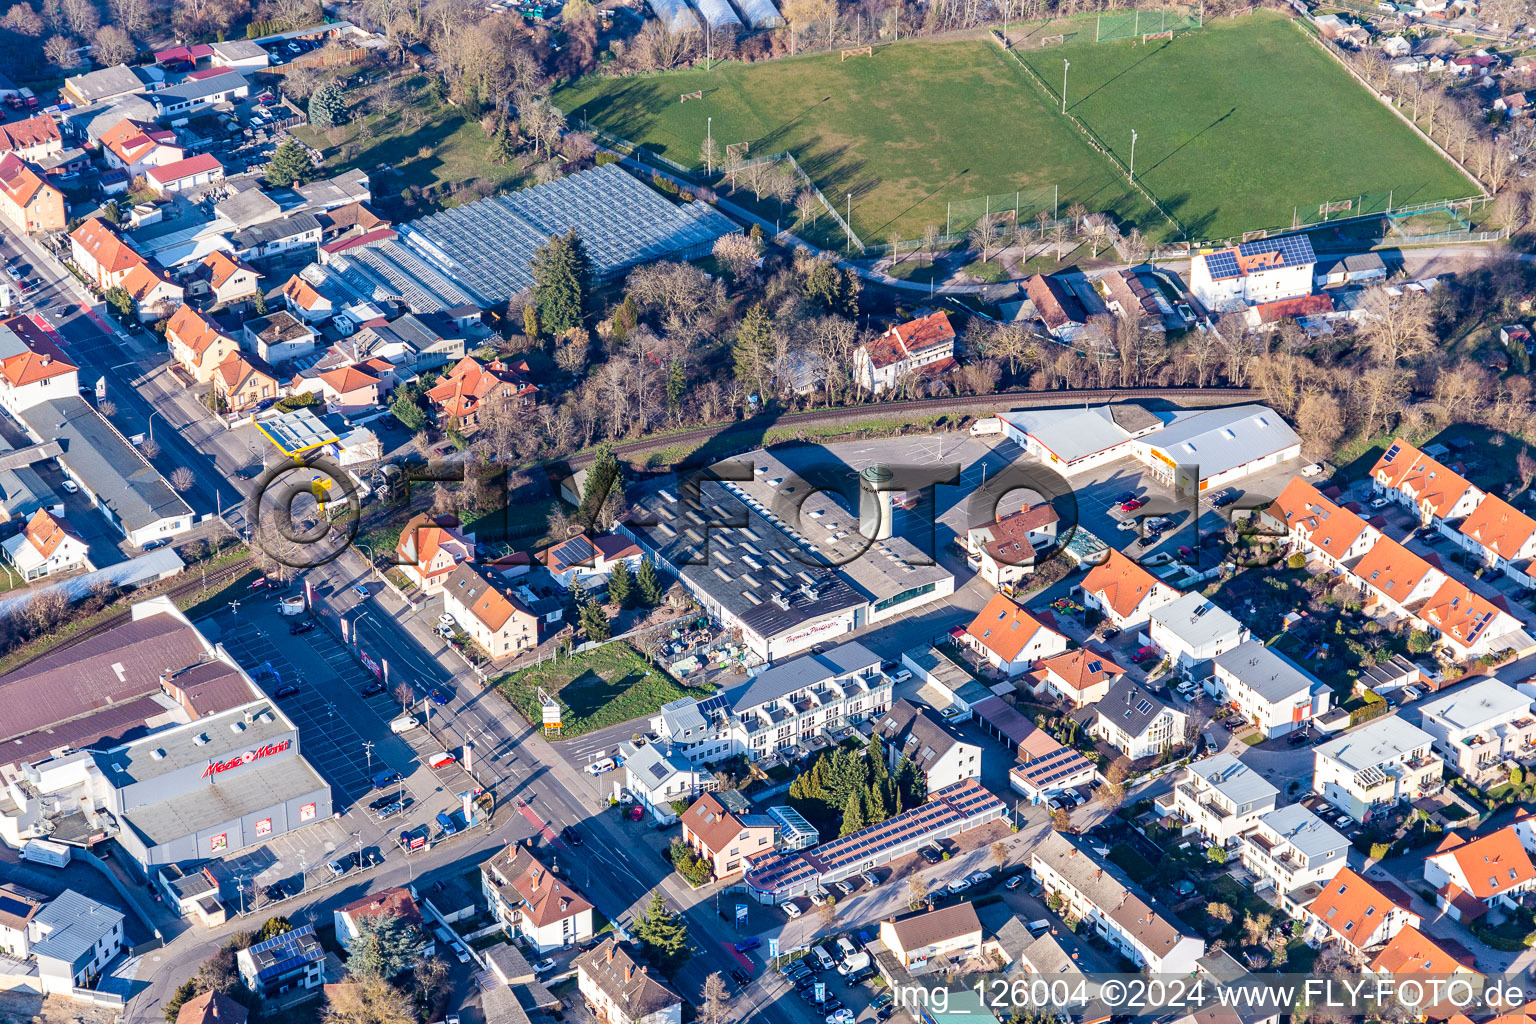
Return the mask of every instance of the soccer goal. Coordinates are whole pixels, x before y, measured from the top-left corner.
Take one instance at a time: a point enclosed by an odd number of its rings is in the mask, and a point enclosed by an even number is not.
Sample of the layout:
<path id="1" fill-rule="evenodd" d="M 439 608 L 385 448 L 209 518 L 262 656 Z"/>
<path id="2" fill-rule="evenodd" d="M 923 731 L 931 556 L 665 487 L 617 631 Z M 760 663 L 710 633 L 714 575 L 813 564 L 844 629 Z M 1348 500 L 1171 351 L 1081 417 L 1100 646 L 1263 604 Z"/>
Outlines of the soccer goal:
<path id="1" fill-rule="evenodd" d="M 702 100 L 703 93 L 701 89 L 690 93 L 681 94 L 680 99 L 680 103 L 684 103 L 690 100 Z"/>
<path id="2" fill-rule="evenodd" d="M 1064 44 L 1064 34 L 1057 34 L 1040 37 L 1039 45 L 1042 49 L 1047 46 Z"/>
<path id="3" fill-rule="evenodd" d="M 1174 33 L 1170 30 L 1164 32 L 1145 34 L 1141 35 L 1141 43 L 1144 45 L 1151 41 L 1162 39 L 1171 41 Z"/>
<path id="4" fill-rule="evenodd" d="M 856 56 L 872 56 L 872 45 L 845 49 L 841 50 L 841 58 L 844 62 L 851 57 Z"/>
<path id="5" fill-rule="evenodd" d="M 733 157 L 744 158 L 748 155 L 749 149 L 749 143 L 744 141 L 743 142 L 728 144 L 726 147 L 726 154 L 727 158 Z"/>

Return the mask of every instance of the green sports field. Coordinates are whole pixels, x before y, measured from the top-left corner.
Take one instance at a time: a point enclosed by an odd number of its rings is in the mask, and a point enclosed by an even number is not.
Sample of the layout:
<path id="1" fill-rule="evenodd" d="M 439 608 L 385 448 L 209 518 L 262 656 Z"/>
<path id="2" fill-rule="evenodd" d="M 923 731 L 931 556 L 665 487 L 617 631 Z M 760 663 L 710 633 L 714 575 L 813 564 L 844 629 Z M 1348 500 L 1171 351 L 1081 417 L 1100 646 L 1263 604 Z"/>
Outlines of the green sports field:
<path id="1" fill-rule="evenodd" d="M 636 78 L 587 78 L 559 91 L 554 99 L 568 115 L 650 147 L 684 166 L 697 164 L 709 117 L 717 146 L 747 140 L 754 155 L 790 150 L 833 203 L 853 193 L 853 226 L 868 244 L 886 241 L 892 230 L 913 239 L 930 223 L 944 227 L 948 202 L 1021 190 L 1059 189 L 1061 208 L 1079 201 L 1091 211 L 1107 210 L 1161 238 L 1177 234 L 1126 184 L 1120 173 L 1059 113 L 1059 96 L 1047 96 L 1007 54 L 989 41 L 938 42 L 918 40 L 877 48 L 873 58 L 821 55 Z M 1370 96 L 1298 29 L 1273 14 L 1260 13 L 1236 19 L 1214 19 L 1204 29 L 1167 41 L 1094 44 L 1092 19 L 1062 45 L 1018 52 L 1056 90 L 1069 59 L 1068 106 L 1124 161 L 1135 129 L 1137 178 L 1181 221 L 1192 238 L 1213 238 L 1315 218 L 1319 202 L 1390 193 L 1396 205 L 1474 194 L 1478 189 Z M 702 89 L 703 100 L 679 103 L 679 95 Z"/>

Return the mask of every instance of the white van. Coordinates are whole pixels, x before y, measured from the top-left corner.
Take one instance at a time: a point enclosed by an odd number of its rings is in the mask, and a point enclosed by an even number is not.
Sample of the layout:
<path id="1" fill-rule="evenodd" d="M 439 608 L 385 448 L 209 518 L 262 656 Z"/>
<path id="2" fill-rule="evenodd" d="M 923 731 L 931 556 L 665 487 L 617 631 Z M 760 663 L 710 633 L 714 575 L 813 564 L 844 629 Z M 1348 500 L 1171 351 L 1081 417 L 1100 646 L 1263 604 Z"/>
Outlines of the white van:
<path id="1" fill-rule="evenodd" d="M 390 722 L 390 727 L 392 732 L 398 734 L 402 734 L 410 731 L 418 727 L 420 723 L 414 714 L 400 716 Z"/>
<path id="2" fill-rule="evenodd" d="M 1001 419 L 997 417 L 987 417 L 978 420 L 971 425 L 970 432 L 972 436 L 994 435 L 1003 433 L 1003 425 Z"/>
<path id="3" fill-rule="evenodd" d="M 835 962 L 823 946 L 817 946 L 812 948 L 811 955 L 815 957 L 823 970 L 835 970 Z"/>
<path id="4" fill-rule="evenodd" d="M 858 951 L 847 937 L 843 936 L 838 938 L 836 944 L 845 959 L 853 955 Z"/>

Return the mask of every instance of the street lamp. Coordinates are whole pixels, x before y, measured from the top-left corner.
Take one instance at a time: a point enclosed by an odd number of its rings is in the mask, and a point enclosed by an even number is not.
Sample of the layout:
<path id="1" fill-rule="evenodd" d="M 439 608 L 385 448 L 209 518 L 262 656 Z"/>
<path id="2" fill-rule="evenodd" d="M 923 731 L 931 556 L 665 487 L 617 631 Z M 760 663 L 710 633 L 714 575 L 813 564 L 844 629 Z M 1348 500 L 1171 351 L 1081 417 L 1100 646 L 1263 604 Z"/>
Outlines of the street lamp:
<path id="1" fill-rule="evenodd" d="M 1135 146 L 1138 136 L 1136 130 L 1132 129 L 1131 134 L 1131 147 L 1129 167 L 1129 180 L 1134 184 L 1134 164 Z"/>
<path id="2" fill-rule="evenodd" d="M 1062 99 L 1062 112 L 1065 116 L 1067 112 L 1067 74 L 1070 64 L 1068 60 L 1064 59 Z"/>
<path id="3" fill-rule="evenodd" d="M 153 426 L 153 420 L 156 415 L 161 415 L 163 419 L 163 412 L 159 409 L 152 409 L 152 410 L 146 422 L 150 441 L 154 441 Z"/>
<path id="4" fill-rule="evenodd" d="M 705 152 L 707 167 L 707 174 L 711 177 L 713 173 L 712 164 L 713 158 L 712 135 L 712 116 L 707 117 L 707 139 Z"/>
<path id="5" fill-rule="evenodd" d="M 362 742 L 362 746 L 365 752 L 368 773 L 370 779 L 372 778 L 371 765 L 371 754 L 375 744 L 370 740 L 366 740 Z"/>

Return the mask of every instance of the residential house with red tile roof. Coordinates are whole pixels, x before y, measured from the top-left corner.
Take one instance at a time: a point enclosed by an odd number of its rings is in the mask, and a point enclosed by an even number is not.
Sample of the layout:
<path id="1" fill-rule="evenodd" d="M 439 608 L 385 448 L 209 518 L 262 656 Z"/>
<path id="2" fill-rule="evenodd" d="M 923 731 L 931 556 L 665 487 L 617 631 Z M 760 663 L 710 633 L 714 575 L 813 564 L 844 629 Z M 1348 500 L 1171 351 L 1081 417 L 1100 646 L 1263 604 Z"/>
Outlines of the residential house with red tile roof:
<path id="1" fill-rule="evenodd" d="M 7 124 L 0 124 L 0 155 L 11 153 L 22 160 L 35 163 L 63 152 L 64 146 L 58 124 L 48 114 L 39 114 L 32 117 Z"/>
<path id="2" fill-rule="evenodd" d="M 172 315 L 167 324 L 166 337 L 173 360 L 200 385 L 209 383 L 218 367 L 240 350 L 235 339 L 216 327 L 213 322 L 184 303 Z"/>
<path id="3" fill-rule="evenodd" d="M 401 531 L 396 548 L 396 556 L 402 573 L 428 596 L 441 593 L 444 582 L 459 563 L 473 559 L 473 546 L 464 536 L 458 519 L 450 515 L 433 515 L 422 513 L 412 517 Z"/>
<path id="4" fill-rule="evenodd" d="M 426 942 L 420 955 L 424 958 L 434 955 L 435 947 L 433 934 L 427 926 L 419 906 L 407 887 L 394 886 L 368 893 L 349 903 L 333 910 L 334 935 L 344 950 L 349 948 L 360 931 L 360 922 L 370 919 L 391 917 L 417 930 Z"/>
<path id="5" fill-rule="evenodd" d="M 1037 317 L 1041 320 L 1052 337 L 1069 344 L 1073 338 L 1087 326 L 1088 313 L 1080 300 L 1056 277 L 1036 274 L 1026 280 L 1024 286 L 1027 297 L 1034 305 Z"/>
<path id="6" fill-rule="evenodd" d="M 202 153 L 168 164 L 149 167 L 144 174 L 151 189 L 162 197 L 180 193 L 188 193 L 205 189 L 222 181 L 224 177 L 223 165 L 212 153 Z"/>
<path id="7" fill-rule="evenodd" d="M 530 379 L 531 370 L 525 359 L 510 364 L 499 360 L 483 363 L 471 356 L 466 356 L 443 375 L 426 396 L 436 409 L 441 424 L 456 423 L 460 433 L 470 434 L 479 424 L 488 407 L 501 402 L 510 408 L 527 408 L 535 402 L 538 389 Z"/>
<path id="8" fill-rule="evenodd" d="M 221 992 L 209 991 L 193 997 L 180 1005 L 174 1024 L 247 1024 L 249 1013 L 247 1008 Z"/>
<path id="9" fill-rule="evenodd" d="M 321 387 L 319 392 L 329 411 L 338 413 L 345 417 L 351 417 L 375 407 L 381 401 L 383 389 L 380 378 L 361 365 L 341 368 L 324 372 L 316 377 Z"/>
<path id="10" fill-rule="evenodd" d="M 103 290 L 120 286 L 128 271 L 147 262 L 141 255 L 131 248 L 100 218 L 90 216 L 70 235 L 72 260 L 81 272 Z"/>
<path id="11" fill-rule="evenodd" d="M 506 579 L 499 575 L 480 569 L 471 562 L 463 561 L 443 580 L 444 611 L 493 659 L 508 658 L 536 647 L 539 641 L 539 619 L 516 595 Z"/>
<path id="12" fill-rule="evenodd" d="M 1041 678 L 1035 692 L 1045 692 L 1077 709 L 1099 701 L 1107 695 L 1112 685 L 1124 675 L 1126 669 L 1114 662 L 1111 657 L 1090 647 L 1084 647 L 1042 660 L 1035 672 Z"/>
<path id="13" fill-rule="evenodd" d="M 553 862 L 546 863 L 525 845 L 511 844 L 481 865 L 482 890 L 494 915 L 508 934 L 521 939 L 541 955 L 586 941 L 593 936 L 593 906 L 568 881 L 568 872 L 557 871 Z"/>
<path id="14" fill-rule="evenodd" d="M 168 277 L 153 270 L 145 263 L 133 267 L 124 275 L 120 287 L 133 299 L 137 315 L 141 322 L 153 322 L 168 316 L 185 301 L 185 292 L 182 286 Z"/>
<path id="15" fill-rule="evenodd" d="M 1302 551 L 1331 569 L 1339 570 L 1345 562 L 1359 558 L 1369 551 L 1381 534 L 1363 519 L 1324 496 L 1309 482 L 1300 477 L 1294 477 L 1264 514 L 1264 525 L 1285 530 L 1294 550 Z"/>
<path id="16" fill-rule="evenodd" d="M 263 363 L 259 367 L 257 357 L 236 353 L 231 355 L 218 365 L 212 378 L 214 390 L 226 413 L 239 414 L 252 412 L 282 396 L 282 387 L 279 381 Z"/>
<path id="17" fill-rule="evenodd" d="M 299 275 L 295 274 L 282 286 L 281 293 L 287 309 L 297 317 L 311 324 L 319 323 L 331 318 L 337 310 L 332 301 Z"/>
<path id="18" fill-rule="evenodd" d="M 1396 885 L 1385 881 L 1373 883 L 1346 866 L 1324 886 L 1322 893 L 1306 908 L 1307 939 L 1316 946 L 1335 940 L 1356 957 L 1366 959 L 1367 952 L 1382 947 L 1406 927 L 1422 928 L 1422 918 L 1412 910 L 1411 896 Z"/>
<path id="19" fill-rule="evenodd" d="M 1107 558 L 1089 571 L 1079 586 L 1085 606 L 1096 609 L 1113 627 L 1123 630 L 1133 628 L 1147 621 L 1152 612 L 1178 599 L 1181 592 L 1162 582 L 1136 562 L 1117 550 L 1111 549 Z"/>
<path id="20" fill-rule="evenodd" d="M 950 371 L 957 365 L 954 359 L 956 335 L 945 311 L 937 311 L 905 323 L 891 326 L 880 337 L 858 346 L 853 353 L 853 377 L 858 386 L 875 394 L 894 389 L 908 374 L 931 378 Z"/>
<path id="21" fill-rule="evenodd" d="M 1536 869 L 1514 826 L 1509 825 L 1470 842 L 1456 832 L 1448 832 L 1432 854 L 1424 860 L 1423 878 L 1435 890 L 1437 907 L 1465 925 L 1482 916 L 1491 908 L 1516 909 L 1518 895 L 1536 888 Z"/>
<path id="22" fill-rule="evenodd" d="M 1521 628 L 1521 622 L 1456 579 L 1446 578 L 1424 603 L 1411 609 L 1412 614 L 1429 628 L 1464 661 L 1499 652 Z"/>
<path id="23" fill-rule="evenodd" d="M 1013 586 L 1033 571 L 1036 549 L 1049 546 L 1056 540 L 1059 517 L 1052 504 L 1042 502 L 1007 515 L 995 521 L 968 529 L 965 538 L 968 564 L 991 585 L 1000 590 Z"/>
<path id="24" fill-rule="evenodd" d="M 1261 303 L 1248 308 L 1245 315 L 1249 326 L 1253 328 L 1272 328 L 1287 319 L 1298 319 L 1324 315 L 1334 310 L 1333 298 L 1326 294 L 1314 294 Z"/>
<path id="25" fill-rule="evenodd" d="M 160 128 L 152 123 L 136 121 L 125 118 L 101 135 L 99 140 L 105 160 L 110 167 L 122 169 L 131 177 L 141 177 L 151 168 L 167 166 L 188 158 L 188 151 L 178 144 L 174 131 Z"/>
<path id="26" fill-rule="evenodd" d="M 593 536 L 582 533 L 548 547 L 535 556 L 562 588 L 568 590 L 577 583 L 590 590 L 605 586 L 609 576 L 621 562 L 626 563 L 632 572 L 637 572 L 642 558 L 642 551 L 630 538 L 620 535 L 604 534 Z"/>
<path id="27" fill-rule="evenodd" d="M 1433 938 L 1413 926 L 1406 926 L 1399 931 L 1371 961 L 1368 968 L 1371 972 L 1388 977 L 1405 977 L 1413 975 L 1461 975 L 1480 978 L 1473 953 L 1453 940 Z"/>
<path id="28" fill-rule="evenodd" d="M 1485 564 L 1504 571 L 1527 587 L 1536 587 L 1536 578 L 1531 571 L 1531 561 L 1536 558 L 1536 521 L 1496 496 L 1488 495 L 1466 517 L 1457 529 L 1456 538 L 1464 548 L 1476 554 Z"/>
<path id="29" fill-rule="evenodd" d="M 0 156 L 0 216 L 14 230 L 29 234 L 62 231 L 67 223 L 63 193 L 45 181 L 41 175 L 13 152 Z"/>
<path id="30" fill-rule="evenodd" d="M 960 639 L 1000 673 L 1011 678 L 1031 669 L 1042 659 L 1065 652 L 1067 648 L 1066 638 L 1040 621 L 1005 595 L 996 594 L 966 628 Z"/>
<path id="31" fill-rule="evenodd" d="M 206 291 L 212 298 L 215 305 L 224 306 L 253 296 L 259 291 L 260 272 L 245 262 L 221 251 L 215 251 L 202 259 L 192 287 L 195 293 L 200 294 Z"/>
<path id="32" fill-rule="evenodd" d="M 58 337 L 51 329 L 44 330 L 25 315 L 0 320 L 0 406 L 15 415 L 44 401 L 76 395 L 78 387 L 78 368 L 68 360 L 57 343 Z"/>
<path id="33" fill-rule="evenodd" d="M 1402 615 L 1411 616 L 1410 606 L 1430 598 L 1445 580 L 1445 576 L 1424 559 L 1388 537 L 1381 536 L 1349 570 L 1358 586 L 1367 597 Z"/>
<path id="34" fill-rule="evenodd" d="M 683 842 L 699 856 L 709 862 L 716 881 L 732 878 L 745 872 L 751 859 L 774 850 L 778 832 L 777 824 L 772 818 L 729 811 L 714 793 L 703 793 L 681 816 Z"/>
<path id="35" fill-rule="evenodd" d="M 1459 474 L 1448 468 L 1407 442 L 1395 439 L 1369 473 L 1372 480 L 1386 497 L 1399 504 L 1416 510 L 1426 525 L 1437 520 L 1455 519 L 1469 515 L 1485 495 Z"/>
<path id="36" fill-rule="evenodd" d="M 39 509 L 32 515 L 22 532 L 2 543 L 5 556 L 25 580 L 29 581 L 72 569 L 94 569 L 89 559 L 88 545 L 64 519 L 55 517 L 45 509 Z"/>

